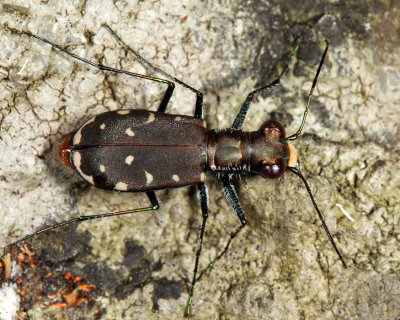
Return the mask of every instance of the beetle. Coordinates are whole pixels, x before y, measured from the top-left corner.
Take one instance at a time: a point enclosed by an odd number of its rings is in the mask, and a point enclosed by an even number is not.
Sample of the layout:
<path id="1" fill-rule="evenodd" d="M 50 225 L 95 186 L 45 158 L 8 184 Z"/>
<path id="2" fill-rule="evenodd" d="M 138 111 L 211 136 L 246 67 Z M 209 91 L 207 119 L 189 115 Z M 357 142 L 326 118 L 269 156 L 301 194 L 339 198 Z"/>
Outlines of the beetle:
<path id="1" fill-rule="evenodd" d="M 58 155 L 61 162 L 74 170 L 85 180 L 97 188 L 122 192 L 146 192 L 151 206 L 129 210 L 77 217 L 39 230 L 5 247 L 8 248 L 42 233 L 68 224 L 95 219 L 158 209 L 159 205 L 155 191 L 161 189 L 198 185 L 202 216 L 194 267 L 186 313 L 190 315 L 195 286 L 202 274 L 198 277 L 199 262 L 208 214 L 208 192 L 204 181 L 206 172 L 215 173 L 222 182 L 225 196 L 239 219 L 240 224 L 231 234 L 224 248 L 210 264 L 210 267 L 226 253 L 232 241 L 247 224 L 247 218 L 241 206 L 232 181 L 234 175 L 253 173 L 267 179 L 275 179 L 280 177 L 287 171 L 294 173 L 302 180 L 330 241 L 345 269 L 346 264 L 331 235 L 306 180 L 300 171 L 299 161 L 296 150 L 290 142 L 297 139 L 304 127 L 313 93 L 329 46 L 327 41 L 309 93 L 301 124 L 297 132 L 287 137 L 283 126 L 275 120 L 267 120 L 256 131 L 246 132 L 241 129 L 254 96 L 277 85 L 294 57 L 309 27 L 307 26 L 298 40 L 287 62 L 275 80 L 249 93 L 230 128 L 221 130 L 215 129 L 209 130 L 203 118 L 203 96 L 201 92 L 153 65 L 138 54 L 129 46 L 107 24 L 103 25 L 142 63 L 170 80 L 163 79 L 117 69 L 95 63 L 79 56 L 48 40 L 25 31 L 12 30 L 29 36 L 49 44 L 74 58 L 102 70 L 131 76 L 165 84 L 167 88 L 157 111 L 141 110 L 121 110 L 106 112 L 92 117 L 76 130 L 61 139 L 58 146 Z M 165 113 L 175 86 L 175 82 L 196 93 L 196 103 L 194 116 Z"/>

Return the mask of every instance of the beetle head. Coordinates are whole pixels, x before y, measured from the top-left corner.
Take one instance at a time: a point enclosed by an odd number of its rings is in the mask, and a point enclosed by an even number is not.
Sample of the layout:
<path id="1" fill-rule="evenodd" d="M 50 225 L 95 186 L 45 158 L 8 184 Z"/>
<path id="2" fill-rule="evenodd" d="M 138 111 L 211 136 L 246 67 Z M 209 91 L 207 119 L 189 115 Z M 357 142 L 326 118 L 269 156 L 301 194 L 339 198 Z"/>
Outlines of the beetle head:
<path id="1" fill-rule="evenodd" d="M 284 139 L 286 135 L 284 127 L 277 121 L 273 120 L 268 120 L 262 124 L 258 132 L 263 132 L 266 144 L 271 151 L 269 152 L 272 156 L 268 158 L 264 157 L 261 161 L 261 164 L 257 173 L 265 178 L 272 179 L 281 177 L 288 167 L 297 167 L 298 161 L 296 149 Z"/>

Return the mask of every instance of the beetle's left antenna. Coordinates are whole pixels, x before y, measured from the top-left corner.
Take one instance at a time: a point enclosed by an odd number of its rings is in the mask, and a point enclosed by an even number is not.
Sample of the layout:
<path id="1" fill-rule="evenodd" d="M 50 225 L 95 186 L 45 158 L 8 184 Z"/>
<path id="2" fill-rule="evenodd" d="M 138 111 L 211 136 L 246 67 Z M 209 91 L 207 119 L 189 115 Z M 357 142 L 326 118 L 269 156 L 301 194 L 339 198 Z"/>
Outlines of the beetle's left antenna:
<path id="1" fill-rule="evenodd" d="M 306 119 L 307 119 L 308 111 L 313 93 L 316 86 L 319 75 L 329 47 L 329 43 L 326 39 L 325 42 L 326 46 L 320 62 L 320 63 L 313 81 L 312 86 L 307 99 L 306 107 L 304 112 L 302 121 L 300 126 L 296 133 L 289 136 L 285 138 L 286 141 L 291 140 L 296 140 L 301 133 L 304 127 Z"/>

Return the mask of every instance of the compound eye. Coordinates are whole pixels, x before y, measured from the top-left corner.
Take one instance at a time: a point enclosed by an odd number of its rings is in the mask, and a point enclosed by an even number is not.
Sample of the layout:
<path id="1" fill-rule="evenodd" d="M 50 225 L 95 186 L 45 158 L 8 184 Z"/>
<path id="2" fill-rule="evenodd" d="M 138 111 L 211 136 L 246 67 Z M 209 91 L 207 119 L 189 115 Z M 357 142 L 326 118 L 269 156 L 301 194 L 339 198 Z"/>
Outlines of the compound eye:
<path id="1" fill-rule="evenodd" d="M 270 179 L 275 179 L 281 177 L 286 170 L 287 166 L 287 160 L 285 161 L 286 160 L 282 158 L 278 160 L 276 164 L 266 164 L 261 167 L 260 174 L 262 177 Z"/>
<path id="2" fill-rule="evenodd" d="M 273 120 L 268 120 L 262 124 L 259 130 L 262 131 L 276 132 L 274 133 L 277 134 L 278 138 L 285 138 L 286 135 L 285 130 L 281 124 L 277 121 Z"/>

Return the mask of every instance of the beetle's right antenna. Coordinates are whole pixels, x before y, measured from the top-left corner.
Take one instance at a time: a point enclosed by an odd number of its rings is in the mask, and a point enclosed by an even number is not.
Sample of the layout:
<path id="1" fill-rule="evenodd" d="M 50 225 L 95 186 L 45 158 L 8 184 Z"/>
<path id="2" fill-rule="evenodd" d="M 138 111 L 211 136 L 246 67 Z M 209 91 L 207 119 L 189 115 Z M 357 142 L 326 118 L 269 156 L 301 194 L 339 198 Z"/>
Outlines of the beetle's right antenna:
<path id="1" fill-rule="evenodd" d="M 289 170 L 300 178 L 303 182 L 306 188 L 314 207 L 317 212 L 318 215 L 327 234 L 328 238 L 342 263 L 345 269 L 347 266 L 341 253 L 337 247 L 326 224 L 322 214 L 319 209 L 313 197 L 309 186 L 306 180 L 299 170 L 296 168 L 292 167 L 288 167 Z"/>

